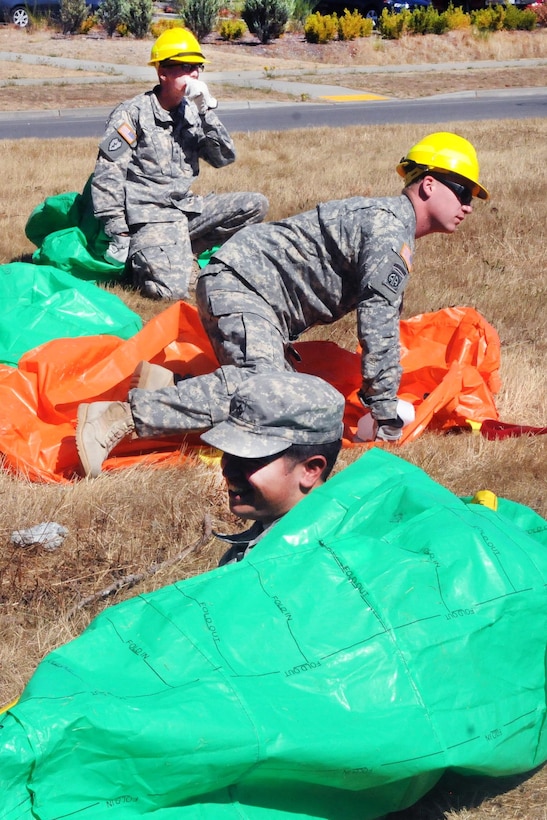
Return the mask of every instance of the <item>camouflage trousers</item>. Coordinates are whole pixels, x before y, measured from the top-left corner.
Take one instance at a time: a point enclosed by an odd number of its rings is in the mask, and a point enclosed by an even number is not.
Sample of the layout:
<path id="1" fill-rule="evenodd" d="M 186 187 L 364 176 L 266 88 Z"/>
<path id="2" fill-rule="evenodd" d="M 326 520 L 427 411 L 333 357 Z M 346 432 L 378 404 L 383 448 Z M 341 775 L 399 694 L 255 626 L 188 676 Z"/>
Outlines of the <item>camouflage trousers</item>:
<path id="1" fill-rule="evenodd" d="M 267 212 L 269 201 L 260 193 L 244 192 L 224 194 L 210 194 L 203 198 L 203 208 L 200 214 L 187 214 L 177 211 L 175 221 L 157 222 L 133 225 L 130 230 L 129 263 L 135 287 L 145 296 L 155 299 L 187 299 L 193 268 L 193 256 L 215 245 L 221 244 L 245 225 L 262 222 Z"/>
<path id="2" fill-rule="evenodd" d="M 245 286 L 232 271 L 221 263 L 211 263 L 200 275 L 196 289 L 196 297 L 199 313 L 220 365 L 218 369 L 211 373 L 179 381 L 175 386 L 153 391 L 132 389 L 128 397 L 138 437 L 151 438 L 203 431 L 229 417 L 230 398 L 245 378 L 259 373 L 278 372 L 293 369 L 287 356 L 290 350 L 289 341 L 274 311 L 262 297 Z"/>

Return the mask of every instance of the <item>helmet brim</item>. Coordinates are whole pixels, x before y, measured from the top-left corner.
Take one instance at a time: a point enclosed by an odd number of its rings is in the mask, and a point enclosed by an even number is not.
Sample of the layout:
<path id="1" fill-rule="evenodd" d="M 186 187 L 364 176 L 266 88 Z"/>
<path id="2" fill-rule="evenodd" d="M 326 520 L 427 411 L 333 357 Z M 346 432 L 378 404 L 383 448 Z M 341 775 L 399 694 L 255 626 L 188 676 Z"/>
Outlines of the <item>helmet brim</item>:
<path id="1" fill-rule="evenodd" d="M 147 66 L 157 67 L 163 62 L 167 62 L 167 60 L 172 63 L 193 64 L 197 65 L 210 64 L 211 61 L 202 56 L 191 56 L 187 57 L 178 59 L 169 57 L 164 60 L 151 60 L 147 62 Z"/>

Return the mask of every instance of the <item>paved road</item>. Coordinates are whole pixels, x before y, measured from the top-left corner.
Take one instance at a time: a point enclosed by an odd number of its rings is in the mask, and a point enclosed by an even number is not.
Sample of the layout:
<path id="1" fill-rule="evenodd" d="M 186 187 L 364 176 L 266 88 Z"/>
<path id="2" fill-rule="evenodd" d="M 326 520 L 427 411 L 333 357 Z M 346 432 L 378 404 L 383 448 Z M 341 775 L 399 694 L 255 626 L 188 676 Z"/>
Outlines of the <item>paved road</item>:
<path id="1" fill-rule="evenodd" d="M 208 72 L 206 78 L 209 83 L 227 82 L 241 87 L 243 101 L 246 88 L 271 89 L 301 97 L 302 101 L 292 103 L 244 102 L 221 103 L 219 114 L 230 131 L 281 130 L 322 126 L 330 126 L 420 123 L 429 124 L 464 120 L 544 118 L 547 114 L 547 88 L 507 89 L 496 91 L 467 92 L 410 100 L 402 100 L 383 98 L 365 91 L 319 83 L 306 83 L 302 72 L 273 71 L 266 79 L 263 71 L 234 71 L 221 73 Z M 111 107 L 92 109 L 0 113 L 0 139 L 78 137 L 101 137 Z M 150 67 L 100 63 L 28 54 L 0 52 L 0 60 L 55 66 L 68 69 L 82 68 L 86 76 L 46 80 L 50 84 L 118 82 L 126 76 L 154 81 L 155 73 Z M 461 62 L 435 65 L 339 67 L 337 74 L 351 78 L 351 74 L 428 72 L 465 66 Z M 476 68 L 493 68 L 523 66 L 547 66 L 547 58 L 512 61 L 479 61 L 468 65 Z M 39 84 L 41 80 L 11 79 L 9 85 Z M 317 68 L 308 72 L 317 76 L 332 76 L 332 69 Z M 99 71 L 106 72 L 107 76 L 93 75 Z"/>

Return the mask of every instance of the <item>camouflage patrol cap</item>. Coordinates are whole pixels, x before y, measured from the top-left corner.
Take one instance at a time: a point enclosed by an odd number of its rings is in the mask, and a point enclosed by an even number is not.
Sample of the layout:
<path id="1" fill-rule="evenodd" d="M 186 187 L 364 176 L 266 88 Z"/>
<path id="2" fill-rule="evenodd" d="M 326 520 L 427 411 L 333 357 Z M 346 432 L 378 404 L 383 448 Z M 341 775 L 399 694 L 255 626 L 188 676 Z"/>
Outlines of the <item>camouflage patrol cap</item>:
<path id="1" fill-rule="evenodd" d="M 343 417 L 345 402 L 343 395 L 322 379 L 306 374 L 286 373 L 253 375 L 243 382 L 231 399 L 229 418 L 200 436 L 204 442 L 227 453 L 244 458 L 261 458 L 283 452 L 294 444 L 324 444 L 341 439 L 343 431 Z"/>

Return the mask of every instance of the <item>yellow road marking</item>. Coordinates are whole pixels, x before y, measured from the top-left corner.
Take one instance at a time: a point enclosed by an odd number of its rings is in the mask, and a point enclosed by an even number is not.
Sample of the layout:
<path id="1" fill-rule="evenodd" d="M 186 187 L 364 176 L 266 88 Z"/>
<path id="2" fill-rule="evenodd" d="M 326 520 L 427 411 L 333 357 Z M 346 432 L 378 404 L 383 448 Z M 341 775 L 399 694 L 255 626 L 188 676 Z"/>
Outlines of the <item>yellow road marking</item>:
<path id="1" fill-rule="evenodd" d="M 362 94 L 340 95 L 321 96 L 320 99 L 342 102 L 347 101 L 381 100 L 385 100 L 389 98 L 384 96 L 368 93 Z"/>

